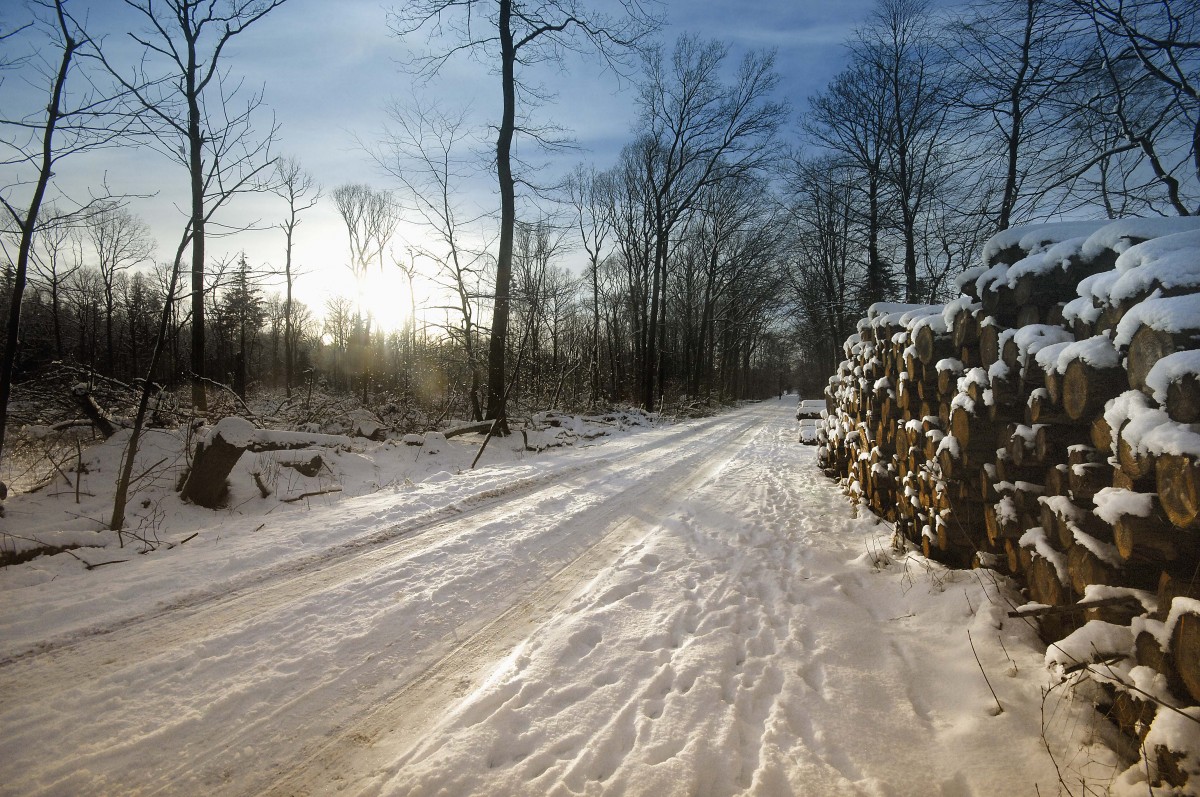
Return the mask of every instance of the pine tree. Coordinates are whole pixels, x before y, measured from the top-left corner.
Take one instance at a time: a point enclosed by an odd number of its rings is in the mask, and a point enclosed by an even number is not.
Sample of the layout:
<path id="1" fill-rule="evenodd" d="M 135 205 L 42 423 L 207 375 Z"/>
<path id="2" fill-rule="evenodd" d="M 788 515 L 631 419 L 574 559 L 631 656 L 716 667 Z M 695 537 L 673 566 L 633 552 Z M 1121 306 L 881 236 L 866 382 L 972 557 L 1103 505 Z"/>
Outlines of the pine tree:
<path id="1" fill-rule="evenodd" d="M 252 353 L 251 348 L 256 345 L 258 334 L 265 323 L 267 314 L 261 290 L 253 284 L 251 271 L 243 253 L 240 257 L 232 285 L 225 291 L 220 304 L 220 326 L 223 336 L 235 346 L 233 381 L 232 387 L 239 397 L 245 398 L 247 383 L 247 365 Z"/>

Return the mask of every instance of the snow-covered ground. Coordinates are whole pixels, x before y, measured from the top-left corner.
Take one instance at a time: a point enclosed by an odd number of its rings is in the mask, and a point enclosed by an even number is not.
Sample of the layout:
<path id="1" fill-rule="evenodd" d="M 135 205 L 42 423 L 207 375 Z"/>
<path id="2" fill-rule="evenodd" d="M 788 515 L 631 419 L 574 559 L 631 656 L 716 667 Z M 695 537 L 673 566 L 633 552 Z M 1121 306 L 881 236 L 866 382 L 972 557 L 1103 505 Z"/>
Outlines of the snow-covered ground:
<path id="1" fill-rule="evenodd" d="M 1007 795 L 1100 792 L 1122 769 L 1090 707 L 1052 684 L 1031 626 L 1005 615 L 1015 597 L 987 571 L 955 572 L 891 549 L 889 528 L 857 513 L 814 465 L 814 448 L 798 444 L 793 401 L 756 404 L 712 419 L 630 431 L 597 445 L 506 459 L 476 472 L 426 468 L 419 480 L 392 482 L 375 493 L 310 505 L 242 502 L 240 510 L 188 516 L 200 535 L 185 545 L 93 570 L 16 566 L 0 582 L 0 794 L 92 794 L 733 795 Z"/>

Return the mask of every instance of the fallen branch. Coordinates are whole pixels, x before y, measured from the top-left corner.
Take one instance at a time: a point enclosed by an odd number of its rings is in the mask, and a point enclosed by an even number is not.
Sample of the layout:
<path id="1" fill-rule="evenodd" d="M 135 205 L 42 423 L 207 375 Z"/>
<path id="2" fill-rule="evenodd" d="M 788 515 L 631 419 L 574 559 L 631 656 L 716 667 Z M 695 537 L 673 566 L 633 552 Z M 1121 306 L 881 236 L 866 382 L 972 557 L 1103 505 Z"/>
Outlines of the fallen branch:
<path id="1" fill-rule="evenodd" d="M 75 428 L 93 428 L 93 424 L 90 420 L 84 419 L 71 419 L 52 424 L 48 427 L 51 431 L 60 432 Z"/>
<path id="2" fill-rule="evenodd" d="M 258 417 L 248 406 L 241 396 L 230 386 L 207 377 L 191 373 L 188 378 L 197 380 L 229 394 L 239 404 L 242 409 L 242 416 L 256 422 L 261 426 Z"/>
<path id="3" fill-rule="evenodd" d="M 1118 596 L 1091 601 L 1084 603 L 1077 603 L 1060 606 L 1045 606 L 1024 610 L 1017 610 L 1008 612 L 1008 617 L 1020 618 L 1063 615 L 1079 613 L 1091 608 L 1130 603 L 1137 603 L 1141 605 L 1137 598 L 1133 596 Z"/>
<path id="4" fill-rule="evenodd" d="M 493 425 L 492 421 L 486 421 L 457 427 L 443 431 L 442 434 L 448 439 L 459 435 L 489 431 Z"/>

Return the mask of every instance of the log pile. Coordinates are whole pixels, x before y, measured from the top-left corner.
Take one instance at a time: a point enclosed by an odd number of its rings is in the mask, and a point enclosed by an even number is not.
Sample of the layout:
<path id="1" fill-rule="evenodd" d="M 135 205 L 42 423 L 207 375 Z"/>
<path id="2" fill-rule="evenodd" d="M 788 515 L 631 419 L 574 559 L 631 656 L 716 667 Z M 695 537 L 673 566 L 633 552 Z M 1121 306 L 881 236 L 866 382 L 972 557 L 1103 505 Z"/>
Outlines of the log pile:
<path id="1" fill-rule="evenodd" d="M 1103 678 L 1119 724 L 1140 741 L 1152 779 L 1171 785 L 1200 784 L 1200 223 L 1194 219 L 1130 219 L 1121 221 L 1033 226 L 1005 231 L 987 242 L 980 265 L 960 275 L 961 297 L 943 305 L 875 304 L 845 344 L 845 357 L 826 389 L 827 417 L 817 458 L 828 476 L 842 479 L 846 490 L 933 558 L 956 567 L 988 567 L 1012 576 L 1025 591 L 1044 640 L 1057 650 L 1077 650 L 1104 623 L 1128 628 L 1129 648 L 1105 659 Z M 1179 750 L 1178 734 L 1163 729 L 1183 721 L 1196 746 Z"/>

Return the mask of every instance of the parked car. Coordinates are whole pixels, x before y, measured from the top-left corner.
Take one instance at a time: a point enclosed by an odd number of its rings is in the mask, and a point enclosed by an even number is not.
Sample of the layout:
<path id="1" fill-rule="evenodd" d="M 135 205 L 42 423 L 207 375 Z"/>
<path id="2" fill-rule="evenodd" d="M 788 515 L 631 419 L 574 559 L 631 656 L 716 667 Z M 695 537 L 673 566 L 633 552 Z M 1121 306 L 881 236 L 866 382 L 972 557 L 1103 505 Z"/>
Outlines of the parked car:
<path id="1" fill-rule="evenodd" d="M 800 400 L 798 407 L 796 416 L 798 420 L 805 419 L 820 419 L 826 408 L 826 403 L 824 399 Z"/>

